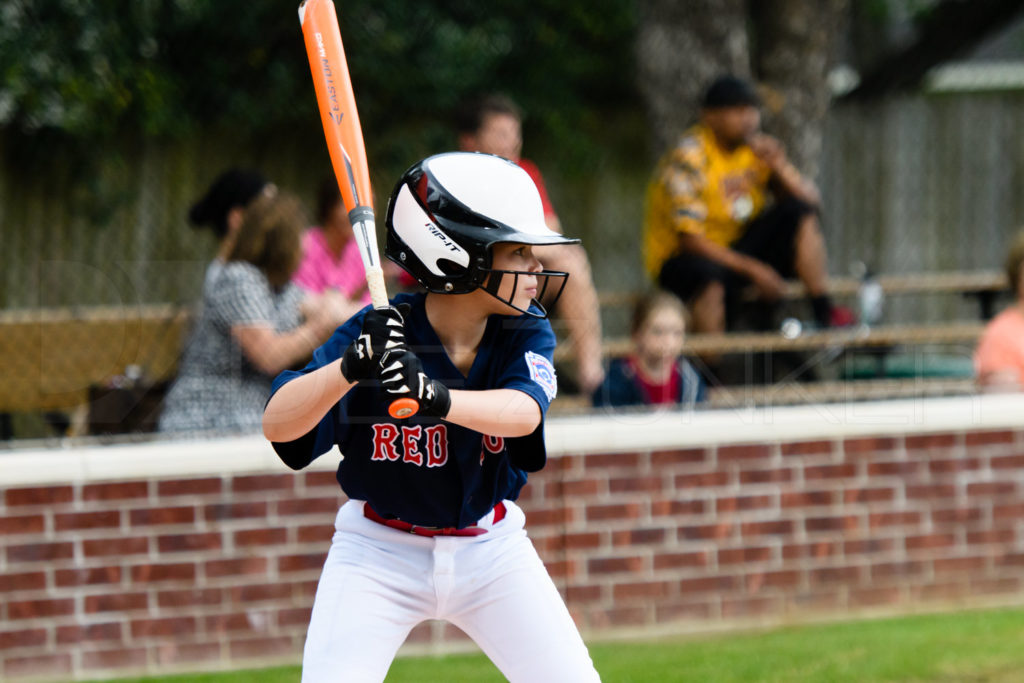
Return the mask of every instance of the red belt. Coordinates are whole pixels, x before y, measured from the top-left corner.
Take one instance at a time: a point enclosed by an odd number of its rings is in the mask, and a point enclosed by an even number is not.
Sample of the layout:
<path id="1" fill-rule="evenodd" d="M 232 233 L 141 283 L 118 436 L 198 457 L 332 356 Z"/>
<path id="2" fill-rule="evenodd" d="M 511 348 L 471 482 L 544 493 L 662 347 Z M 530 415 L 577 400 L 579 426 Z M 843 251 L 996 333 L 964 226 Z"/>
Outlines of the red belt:
<path id="1" fill-rule="evenodd" d="M 487 533 L 487 529 L 482 528 L 475 525 L 461 529 L 453 527 L 442 528 L 416 525 L 397 519 L 386 519 L 373 510 L 368 504 L 364 504 L 364 516 L 368 519 L 383 525 L 406 532 L 426 537 L 443 536 L 476 536 Z M 493 509 L 492 525 L 500 522 L 506 514 L 506 508 L 503 502 L 499 502 Z"/>

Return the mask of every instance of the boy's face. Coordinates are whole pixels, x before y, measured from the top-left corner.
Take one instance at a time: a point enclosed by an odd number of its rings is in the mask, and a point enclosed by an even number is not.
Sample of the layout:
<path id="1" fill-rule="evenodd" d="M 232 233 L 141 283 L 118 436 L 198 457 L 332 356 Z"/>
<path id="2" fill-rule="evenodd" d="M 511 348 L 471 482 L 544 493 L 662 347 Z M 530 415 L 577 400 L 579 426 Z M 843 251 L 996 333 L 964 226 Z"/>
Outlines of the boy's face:
<path id="1" fill-rule="evenodd" d="M 530 245 L 511 243 L 503 243 L 492 246 L 492 269 L 536 273 L 542 271 L 542 264 L 535 256 Z M 519 274 L 518 276 L 506 273 L 502 275 L 502 281 L 498 290 L 498 297 L 504 301 L 510 301 L 515 306 L 524 310 L 529 308 L 531 301 L 538 296 L 538 277 L 533 274 Z M 493 272 L 489 277 L 496 277 Z"/>
<path id="2" fill-rule="evenodd" d="M 684 342 L 685 326 L 684 320 L 677 310 L 664 306 L 653 310 L 644 324 L 635 335 L 635 339 L 638 355 L 654 364 L 674 361 L 682 351 Z"/>
<path id="3" fill-rule="evenodd" d="M 480 128 L 472 135 L 464 136 L 462 146 L 465 151 L 476 151 L 500 156 L 517 163 L 520 157 L 522 144 L 521 127 L 519 120 L 512 115 L 500 113 L 491 113 L 484 116 Z"/>

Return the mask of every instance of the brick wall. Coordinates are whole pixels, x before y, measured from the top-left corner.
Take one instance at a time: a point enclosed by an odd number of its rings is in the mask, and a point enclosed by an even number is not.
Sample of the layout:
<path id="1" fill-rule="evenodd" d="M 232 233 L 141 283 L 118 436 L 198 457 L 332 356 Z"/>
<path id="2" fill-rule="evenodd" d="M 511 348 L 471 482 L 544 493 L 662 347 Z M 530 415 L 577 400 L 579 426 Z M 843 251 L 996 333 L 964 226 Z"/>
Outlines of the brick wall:
<path id="1" fill-rule="evenodd" d="M 862 420 L 820 420 L 816 428 L 784 411 L 760 422 L 742 414 L 589 419 L 548 425 L 553 457 L 523 492 L 529 530 L 582 629 L 592 638 L 623 629 L 671 630 L 723 624 L 832 616 L 871 607 L 897 611 L 929 605 L 1024 597 L 1024 419 L 1024 404 L 983 415 L 953 405 L 948 417 L 894 425 Z M 126 672 L 235 667 L 298 660 L 316 582 L 332 531 L 333 516 L 342 499 L 329 457 L 310 471 L 293 473 L 277 463 L 262 440 L 181 444 L 145 444 L 0 454 L 0 678 L 86 678 Z M 423 648 L 466 643 L 457 629 L 431 622 L 414 631 L 409 644 Z"/>
<path id="2" fill-rule="evenodd" d="M 912 436 L 890 435 L 792 442 L 742 444 L 561 457 L 531 483 L 527 501 L 530 533 L 564 591 L 582 628 L 592 631 L 613 627 L 654 627 L 682 619 L 723 620 L 829 612 L 1006 594 L 1023 596 L 1024 554 L 1024 430 L 961 431 Z"/>

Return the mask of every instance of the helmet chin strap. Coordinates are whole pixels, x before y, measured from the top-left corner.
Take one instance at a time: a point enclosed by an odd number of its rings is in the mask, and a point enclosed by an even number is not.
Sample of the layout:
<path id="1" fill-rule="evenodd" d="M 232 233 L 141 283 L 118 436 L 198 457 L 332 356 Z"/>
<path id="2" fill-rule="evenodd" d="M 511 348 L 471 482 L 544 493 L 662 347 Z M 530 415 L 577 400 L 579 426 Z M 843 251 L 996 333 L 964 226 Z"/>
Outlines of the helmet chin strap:
<path id="1" fill-rule="evenodd" d="M 551 284 L 552 278 L 556 278 L 559 282 L 557 290 L 550 299 L 550 306 L 553 308 L 563 291 L 569 276 L 567 272 L 546 270 L 535 272 L 489 269 L 483 269 L 482 272 L 486 272 L 488 276 L 481 288 L 493 297 L 513 309 L 525 315 L 540 319 L 546 319 L 549 315 L 542 302 Z M 518 280 L 520 275 L 536 276 L 539 282 L 543 277 L 543 284 L 538 295 L 531 299 L 530 305 L 538 309 L 539 313 L 514 305 L 513 300 L 518 287 Z M 514 279 L 512 285 L 510 298 L 506 299 L 499 295 L 498 291 L 505 275 L 512 275 Z"/>

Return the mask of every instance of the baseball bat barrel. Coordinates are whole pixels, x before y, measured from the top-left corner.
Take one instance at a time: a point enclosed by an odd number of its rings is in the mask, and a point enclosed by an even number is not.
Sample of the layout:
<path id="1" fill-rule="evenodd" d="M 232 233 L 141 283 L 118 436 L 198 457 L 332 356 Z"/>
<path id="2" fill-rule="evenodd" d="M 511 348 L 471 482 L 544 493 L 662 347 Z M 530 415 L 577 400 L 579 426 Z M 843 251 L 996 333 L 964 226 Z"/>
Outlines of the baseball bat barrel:
<path id="1" fill-rule="evenodd" d="M 367 160 L 359 118 L 333 0 L 302 0 L 298 12 L 321 118 L 332 166 L 363 262 L 372 305 L 376 308 L 383 308 L 389 305 L 379 254 Z M 404 418 L 415 414 L 420 406 L 414 398 L 401 398 L 390 403 L 389 412 L 395 418 Z"/>
<path id="2" fill-rule="evenodd" d="M 370 181 L 362 132 L 333 0 L 303 0 L 298 11 L 321 118 L 332 166 L 345 207 L 348 212 L 363 262 L 372 303 L 376 308 L 387 307 L 388 300 L 378 251 Z"/>

